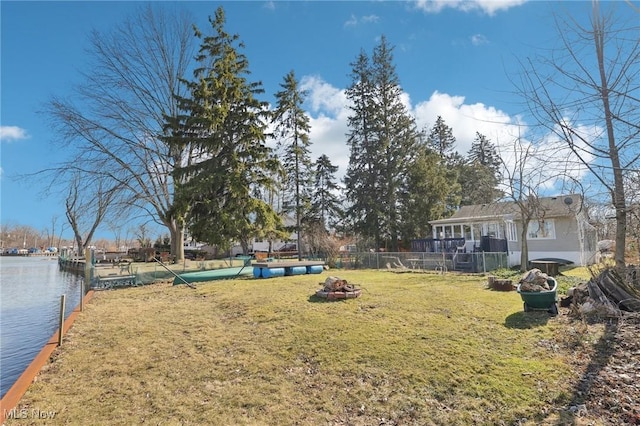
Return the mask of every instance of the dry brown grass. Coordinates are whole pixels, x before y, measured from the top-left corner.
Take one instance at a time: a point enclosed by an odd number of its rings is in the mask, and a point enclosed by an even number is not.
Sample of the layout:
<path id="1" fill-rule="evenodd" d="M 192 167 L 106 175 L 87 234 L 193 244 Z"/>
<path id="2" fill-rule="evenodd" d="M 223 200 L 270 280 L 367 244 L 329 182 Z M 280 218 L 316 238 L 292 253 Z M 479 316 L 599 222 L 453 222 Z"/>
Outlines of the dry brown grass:
<path id="1" fill-rule="evenodd" d="M 330 303 L 313 296 L 327 274 L 256 280 L 242 279 L 199 284 L 196 289 L 160 284 L 98 293 L 65 337 L 65 342 L 23 398 L 18 409 L 54 411 L 58 414 L 46 424 L 125 425 L 135 424 L 198 425 L 204 424 L 277 425 L 349 424 L 354 425 L 390 424 L 451 425 L 492 424 L 539 423 L 571 399 L 576 376 L 567 365 L 565 353 L 552 342 L 561 324 L 544 312 L 524 313 L 518 293 L 489 291 L 484 277 L 367 271 L 335 271 L 331 272 L 364 288 L 361 298 Z M 32 419 L 10 420 L 6 424 L 41 423 Z"/>

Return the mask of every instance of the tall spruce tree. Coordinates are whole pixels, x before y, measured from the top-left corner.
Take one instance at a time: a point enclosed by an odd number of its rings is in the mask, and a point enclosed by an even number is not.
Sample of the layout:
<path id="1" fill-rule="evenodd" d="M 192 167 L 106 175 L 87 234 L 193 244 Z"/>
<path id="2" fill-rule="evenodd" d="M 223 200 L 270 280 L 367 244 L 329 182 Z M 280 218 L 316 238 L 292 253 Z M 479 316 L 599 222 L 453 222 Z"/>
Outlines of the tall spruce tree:
<path id="1" fill-rule="evenodd" d="M 468 154 L 466 160 L 459 168 L 459 182 L 461 186 L 461 205 L 469 205 L 491 203 L 502 197 L 503 193 L 498 187 L 500 180 L 500 170 L 501 162 L 495 147 L 487 137 L 476 131 L 476 137 Z"/>
<path id="2" fill-rule="evenodd" d="M 337 194 L 340 189 L 335 180 L 335 174 L 338 170 L 338 166 L 333 165 L 327 155 L 323 154 L 315 161 L 315 183 L 313 191 L 312 213 L 315 218 L 321 223 L 324 228 L 335 226 L 336 222 L 342 215 L 342 209 Z"/>
<path id="3" fill-rule="evenodd" d="M 365 236 L 373 238 L 380 249 L 383 239 L 388 250 L 398 251 L 401 234 L 401 218 L 398 212 L 400 205 L 400 193 L 404 185 L 416 143 L 419 137 L 414 120 L 402 102 L 402 91 L 393 61 L 392 48 L 388 45 L 386 37 L 382 36 L 380 42 L 374 49 L 371 64 L 366 55 L 362 52 L 353 66 L 353 84 L 347 91 L 347 96 L 352 102 L 353 115 L 349 119 L 350 128 L 349 143 L 351 150 L 350 164 L 345 181 L 348 195 L 357 214 L 355 218 Z"/>
<path id="4" fill-rule="evenodd" d="M 459 182 L 449 179 L 449 173 L 446 166 L 439 155 L 423 142 L 415 148 L 416 154 L 415 158 L 410 164 L 407 179 L 401 199 L 402 205 L 401 211 L 403 218 L 402 230 L 403 234 L 409 237 L 405 242 L 405 248 L 409 248 L 409 238 L 424 238 L 431 235 L 431 229 L 430 220 L 439 219 L 448 215 L 452 194 L 459 194 Z"/>
<path id="5" fill-rule="evenodd" d="M 278 147 L 282 152 L 281 160 L 285 173 L 284 192 L 286 205 L 295 204 L 295 213 L 298 254 L 298 258 L 301 259 L 302 251 L 302 219 L 310 209 L 310 194 L 313 180 L 312 162 L 310 156 L 310 140 L 309 136 L 310 130 L 309 118 L 302 107 L 305 99 L 306 93 L 300 89 L 299 84 L 295 77 L 294 71 L 290 71 L 284 78 L 284 82 L 280 85 L 283 90 L 276 93 L 276 107 L 273 113 L 273 121 Z"/>
<path id="6" fill-rule="evenodd" d="M 344 221 L 353 225 L 353 232 L 371 240 L 377 249 L 383 244 L 380 231 L 382 218 L 382 207 L 379 201 L 382 197 L 379 175 L 381 171 L 378 166 L 380 162 L 379 155 L 376 144 L 377 140 L 375 133 L 375 118 L 374 85 L 370 60 L 365 52 L 361 51 L 356 60 L 351 64 L 352 68 L 351 74 L 352 84 L 346 89 L 346 96 L 351 102 L 350 108 L 352 113 L 348 118 L 349 133 L 347 135 L 347 144 L 350 149 L 350 156 L 349 163 L 344 180 L 346 196 L 349 205 Z"/>
<path id="7" fill-rule="evenodd" d="M 461 198 L 461 191 L 460 178 L 464 172 L 464 159 L 455 149 L 456 138 L 454 137 L 452 128 L 448 126 L 442 116 L 438 116 L 434 125 L 429 131 L 426 140 L 427 147 L 437 154 L 440 158 L 441 165 L 444 166 L 445 176 L 449 182 L 456 182 L 459 184 L 450 186 L 450 190 L 446 198 L 446 211 L 445 215 L 453 213 L 459 207 Z"/>
<path id="8" fill-rule="evenodd" d="M 402 221 L 399 212 L 400 202 L 399 197 L 408 173 L 408 166 L 411 162 L 414 149 L 419 137 L 414 120 L 402 102 L 402 96 L 403 92 L 393 62 L 393 48 L 387 44 L 386 37 L 382 36 L 379 45 L 375 48 L 373 53 L 374 89 L 377 107 L 376 112 L 376 130 L 378 134 L 378 141 L 382 159 L 381 165 L 383 170 L 382 181 L 385 224 L 385 230 L 388 241 L 388 248 L 392 251 L 399 251 L 400 228 Z"/>
<path id="9" fill-rule="evenodd" d="M 447 125 L 442 116 L 438 116 L 435 123 L 431 129 L 427 138 L 427 142 L 430 148 L 440 155 L 441 158 L 448 161 L 454 156 L 456 139 L 453 135 L 453 131 L 451 127 Z"/>
<path id="10" fill-rule="evenodd" d="M 270 151 L 265 142 L 266 115 L 267 105 L 255 97 L 263 92 L 261 83 L 248 81 L 249 68 L 248 60 L 240 50 L 243 46 L 238 36 L 229 34 L 224 30 L 225 16 L 222 8 L 217 8 L 214 18 L 209 18 L 213 34 L 205 36 L 196 28 L 196 35 L 201 41 L 193 81 L 186 81 L 191 96 L 178 98 L 180 107 L 184 113 L 174 119 L 168 118 L 168 128 L 172 133 L 166 142 L 178 150 L 189 144 L 199 153 L 199 160 L 191 164 L 176 165 L 174 174 L 177 181 L 185 183 L 179 187 L 179 196 L 184 204 L 190 206 L 188 228 L 194 239 L 225 248 L 230 242 L 279 226 L 280 220 L 271 207 L 257 196 L 259 188 L 269 187 L 272 183 L 269 173 L 274 170 L 277 164 L 270 155 Z"/>
<path id="11" fill-rule="evenodd" d="M 468 153 L 467 158 L 467 163 L 477 162 L 482 165 L 490 167 L 496 176 L 499 176 L 501 161 L 494 144 L 484 135 L 476 131 L 476 136 Z"/>

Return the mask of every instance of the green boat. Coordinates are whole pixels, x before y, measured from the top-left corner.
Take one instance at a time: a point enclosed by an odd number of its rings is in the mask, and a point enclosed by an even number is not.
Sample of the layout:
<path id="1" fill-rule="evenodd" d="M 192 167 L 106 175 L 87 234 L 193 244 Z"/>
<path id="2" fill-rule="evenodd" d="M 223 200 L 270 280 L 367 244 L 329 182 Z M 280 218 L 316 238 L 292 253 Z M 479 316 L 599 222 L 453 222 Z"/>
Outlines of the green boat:
<path id="1" fill-rule="evenodd" d="M 220 280 L 248 276 L 253 274 L 252 268 L 244 266 L 245 267 L 234 267 L 200 271 L 183 273 L 178 275 L 174 278 L 173 285 Z"/>

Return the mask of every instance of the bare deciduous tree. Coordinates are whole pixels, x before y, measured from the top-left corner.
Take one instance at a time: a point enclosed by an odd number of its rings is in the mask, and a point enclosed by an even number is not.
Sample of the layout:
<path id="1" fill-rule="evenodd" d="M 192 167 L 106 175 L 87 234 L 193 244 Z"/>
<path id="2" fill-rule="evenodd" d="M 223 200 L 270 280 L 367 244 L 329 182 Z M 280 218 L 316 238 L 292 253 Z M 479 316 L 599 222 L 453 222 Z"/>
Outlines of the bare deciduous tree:
<path id="1" fill-rule="evenodd" d="M 602 13 L 599 1 L 593 1 L 589 24 L 581 25 L 576 17 L 557 18 L 556 25 L 560 46 L 549 54 L 524 61 L 522 65 L 524 72 L 519 89 L 529 108 L 540 124 L 563 139 L 565 143 L 580 160 L 608 195 L 615 210 L 616 222 L 616 268 L 625 269 L 625 239 L 628 211 L 624 173 L 637 168 L 640 157 L 640 62 L 639 11 L 625 3 L 606 2 L 606 11 Z M 626 22 L 619 16 L 626 16 Z"/>
<path id="2" fill-rule="evenodd" d="M 78 249 L 78 253 L 82 254 L 86 248 L 90 245 L 96 230 L 102 222 L 110 210 L 116 210 L 118 203 L 118 197 L 122 194 L 118 186 L 109 186 L 110 181 L 105 182 L 101 180 L 97 180 L 91 181 L 87 180 L 83 181 L 83 176 L 78 173 L 69 181 L 68 192 L 65 202 L 65 214 L 73 232 Z"/>
<path id="3" fill-rule="evenodd" d="M 499 157 L 503 167 L 503 180 L 500 188 L 507 199 L 516 204 L 522 226 L 520 235 L 521 247 L 520 268 L 522 272 L 526 271 L 529 263 L 528 240 L 527 236 L 530 222 L 544 215 L 538 196 L 542 185 L 549 179 L 543 168 L 537 167 L 540 163 L 539 159 L 542 155 L 540 147 L 524 141 L 519 137 L 514 140 L 509 153 L 506 147 L 502 147 Z"/>
<path id="4" fill-rule="evenodd" d="M 175 183 L 171 175 L 174 166 L 189 162 L 189 146 L 180 150 L 169 148 L 163 141 L 165 117 L 177 115 L 176 95 L 184 94 L 184 88 L 180 80 L 185 74 L 193 53 L 193 42 L 190 19 L 182 13 L 153 6 L 146 6 L 136 15 L 107 33 L 92 32 L 88 54 L 91 62 L 82 82 L 70 98 L 53 97 L 48 103 L 45 109 L 59 135 L 59 141 L 71 154 L 70 158 L 50 171 L 59 176 L 68 176 L 72 192 L 85 191 L 82 187 L 72 187 L 76 173 L 121 191 L 131 211 L 136 210 L 169 230 L 172 242 L 172 252 L 178 261 L 183 259 L 183 232 L 186 207 L 175 204 Z"/>

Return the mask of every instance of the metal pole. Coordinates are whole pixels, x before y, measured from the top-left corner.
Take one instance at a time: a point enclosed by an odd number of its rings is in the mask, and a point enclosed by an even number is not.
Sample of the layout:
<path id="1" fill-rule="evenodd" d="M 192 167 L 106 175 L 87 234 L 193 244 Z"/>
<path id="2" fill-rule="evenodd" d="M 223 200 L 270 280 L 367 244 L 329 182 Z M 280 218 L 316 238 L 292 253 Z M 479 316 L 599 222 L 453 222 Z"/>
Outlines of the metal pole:
<path id="1" fill-rule="evenodd" d="M 84 308 L 84 280 L 80 285 L 80 311 L 83 312 Z M 86 273 L 85 275 L 85 281 L 86 279 Z"/>
<path id="2" fill-rule="evenodd" d="M 196 288 L 194 285 L 188 282 L 183 278 L 181 277 L 165 265 L 162 261 L 158 259 L 154 256 L 153 259 L 156 263 L 160 265 L 169 272 L 174 275 L 174 277 L 178 278 L 180 280 L 185 284 L 191 288 Z"/>
<path id="3" fill-rule="evenodd" d="M 80 304 L 80 311 L 82 312 L 84 308 L 84 299 L 85 289 L 89 284 L 91 280 L 92 257 L 92 250 L 89 248 L 85 248 L 85 270 L 84 281 L 81 285 Z"/>
<path id="4" fill-rule="evenodd" d="M 65 303 L 66 295 L 62 294 L 64 295 L 61 295 L 60 306 L 59 327 L 58 343 L 58 347 L 62 345 L 63 334 L 63 330 L 65 315 Z"/>

